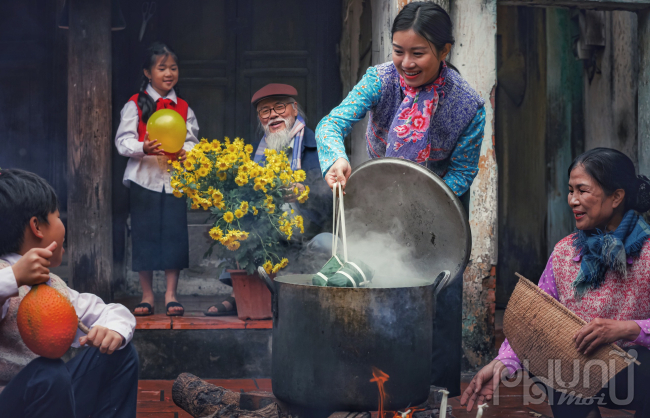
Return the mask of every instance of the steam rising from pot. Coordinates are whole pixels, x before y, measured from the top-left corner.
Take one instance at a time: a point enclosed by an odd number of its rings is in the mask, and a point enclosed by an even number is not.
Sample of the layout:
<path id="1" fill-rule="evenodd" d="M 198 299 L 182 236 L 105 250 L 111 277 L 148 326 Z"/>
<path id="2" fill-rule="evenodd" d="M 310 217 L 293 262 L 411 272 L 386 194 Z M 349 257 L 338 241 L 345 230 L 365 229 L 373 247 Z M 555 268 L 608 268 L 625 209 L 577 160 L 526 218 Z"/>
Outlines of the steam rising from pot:
<path id="1" fill-rule="evenodd" d="M 409 239 L 399 218 L 395 217 L 389 222 L 390 227 L 383 231 L 369 231 L 364 220 L 363 212 L 357 209 L 346 212 L 348 256 L 351 260 L 358 259 L 372 267 L 375 273 L 371 287 L 402 287 L 420 285 L 424 284 L 423 281 L 432 281 L 439 272 L 422 272 L 417 268 L 420 264 L 414 253 L 414 247 L 410 244 Z"/>

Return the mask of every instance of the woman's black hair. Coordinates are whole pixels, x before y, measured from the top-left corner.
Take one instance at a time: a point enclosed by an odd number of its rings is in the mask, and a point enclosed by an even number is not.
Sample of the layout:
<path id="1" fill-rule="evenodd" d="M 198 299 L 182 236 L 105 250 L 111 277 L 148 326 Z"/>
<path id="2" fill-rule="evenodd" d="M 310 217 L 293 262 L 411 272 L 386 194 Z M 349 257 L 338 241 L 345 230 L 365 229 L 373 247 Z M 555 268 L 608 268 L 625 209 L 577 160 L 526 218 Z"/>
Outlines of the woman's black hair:
<path id="1" fill-rule="evenodd" d="M 650 211 L 650 180 L 644 176 L 637 176 L 633 162 L 628 156 L 617 150 L 609 148 L 595 148 L 578 156 L 571 164 L 568 171 L 569 177 L 573 169 L 580 165 L 602 188 L 608 197 L 620 188 L 626 192 L 624 206 L 626 211 L 632 209 L 642 213 Z"/>
<path id="2" fill-rule="evenodd" d="M 416 33 L 424 38 L 435 47 L 438 53 L 448 44 L 454 45 L 455 41 L 452 32 L 452 22 L 450 16 L 442 7 L 435 3 L 431 2 L 424 2 L 420 1 L 407 4 L 398 14 L 393 22 L 391 33 L 391 39 L 395 32 L 412 30 Z M 458 72 L 458 70 L 452 65 L 448 63 L 446 64 Z"/>
<path id="3" fill-rule="evenodd" d="M 160 56 L 172 56 L 178 65 L 178 58 L 175 52 L 168 46 L 160 42 L 154 42 L 145 52 L 143 62 L 143 69 L 150 71 L 156 63 Z M 146 124 L 149 118 L 154 112 L 156 108 L 156 104 L 152 98 L 147 94 L 144 93 L 150 80 L 143 73 L 137 103 L 142 112 L 142 121 Z"/>
<path id="4" fill-rule="evenodd" d="M 0 255 L 8 253 L 17 253 L 24 242 L 25 229 L 29 224 L 31 218 L 35 216 L 41 222 L 48 223 L 48 215 L 55 212 L 58 208 L 58 201 L 55 191 L 44 179 L 33 173 L 17 169 L 0 169 L 0 232 Z"/>

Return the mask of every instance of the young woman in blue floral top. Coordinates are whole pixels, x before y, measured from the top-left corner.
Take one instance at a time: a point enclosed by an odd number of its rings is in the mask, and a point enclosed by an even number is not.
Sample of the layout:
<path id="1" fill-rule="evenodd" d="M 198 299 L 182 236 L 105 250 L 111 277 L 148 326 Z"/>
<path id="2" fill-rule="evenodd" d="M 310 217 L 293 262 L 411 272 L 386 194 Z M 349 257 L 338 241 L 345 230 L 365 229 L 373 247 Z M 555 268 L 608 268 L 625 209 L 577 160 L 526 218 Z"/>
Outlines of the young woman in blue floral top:
<path id="1" fill-rule="evenodd" d="M 404 158 L 426 166 L 444 179 L 445 183 L 460 197 L 467 192 L 478 171 L 478 164 L 485 123 L 484 101 L 446 60 L 454 41 L 450 16 L 433 2 L 414 2 L 405 6 L 395 19 L 392 29 L 393 61 L 369 69 L 343 102 L 321 121 L 316 130 L 316 138 L 321 169 L 329 186 L 339 182 L 344 186 L 352 171 L 344 150 L 343 139 L 350 131 L 353 125 L 370 112 L 366 136 L 368 152 L 371 158 L 388 157 Z M 460 395 L 462 292 L 462 280 L 457 280 L 438 296 L 434 333 L 445 338 L 435 337 L 433 344 L 433 366 L 431 384 L 447 388 L 452 396 Z"/>
<path id="2" fill-rule="evenodd" d="M 343 138 L 351 131 L 353 124 L 364 118 L 368 111 L 370 115 L 366 136 L 368 153 L 371 158 L 386 157 L 404 158 L 425 165 L 444 179 L 447 185 L 459 196 L 467 192 L 478 171 L 478 164 L 485 123 L 484 101 L 446 60 L 454 41 L 450 17 L 440 6 L 430 2 L 413 2 L 404 7 L 392 24 L 393 61 L 370 68 L 342 103 L 320 122 L 316 131 L 316 137 L 321 168 L 330 187 L 339 180 L 343 186 L 352 171 L 343 145 Z"/>

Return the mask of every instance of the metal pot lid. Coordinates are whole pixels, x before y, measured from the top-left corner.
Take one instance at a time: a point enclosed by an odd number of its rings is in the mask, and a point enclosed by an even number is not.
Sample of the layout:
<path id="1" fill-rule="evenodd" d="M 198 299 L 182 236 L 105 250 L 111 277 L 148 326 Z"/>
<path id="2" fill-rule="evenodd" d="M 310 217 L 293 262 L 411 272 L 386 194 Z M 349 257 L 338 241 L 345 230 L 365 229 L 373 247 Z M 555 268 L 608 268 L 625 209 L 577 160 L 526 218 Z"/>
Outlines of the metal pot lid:
<path id="1" fill-rule="evenodd" d="M 414 269 L 421 274 L 421 278 L 435 277 L 443 270 L 449 270 L 452 279 L 464 270 L 468 262 L 471 248 L 471 233 L 467 214 L 460 201 L 439 176 L 421 165 L 403 159 L 386 157 L 367 161 L 354 170 L 347 183 L 344 201 L 348 236 L 352 233 L 362 234 L 366 231 L 390 231 L 391 236 L 399 245 L 411 247 L 411 258 Z M 397 222 L 400 228 L 394 228 Z"/>

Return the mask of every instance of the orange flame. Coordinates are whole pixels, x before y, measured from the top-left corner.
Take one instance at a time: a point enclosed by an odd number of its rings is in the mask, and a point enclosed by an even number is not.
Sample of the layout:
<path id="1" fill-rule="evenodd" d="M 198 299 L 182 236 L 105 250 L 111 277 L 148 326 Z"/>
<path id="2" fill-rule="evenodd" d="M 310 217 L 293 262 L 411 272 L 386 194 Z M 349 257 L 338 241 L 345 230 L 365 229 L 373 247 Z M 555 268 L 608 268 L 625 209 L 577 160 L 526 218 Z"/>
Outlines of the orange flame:
<path id="1" fill-rule="evenodd" d="M 373 377 L 369 382 L 376 382 L 378 387 L 379 393 L 379 401 L 378 418 L 386 418 L 384 414 L 384 403 L 387 397 L 384 387 L 384 383 L 389 380 L 389 375 L 385 373 L 379 369 L 373 366 L 372 369 L 372 373 Z M 393 412 L 393 415 L 389 418 L 412 418 L 415 412 L 423 411 L 425 409 L 419 408 L 414 408 L 408 409 L 403 413 L 397 412 Z"/>
<path id="2" fill-rule="evenodd" d="M 370 382 L 376 382 L 378 386 L 379 392 L 379 401 L 378 418 L 384 418 L 384 412 L 383 408 L 385 399 L 384 383 L 389 379 L 389 375 L 385 373 L 379 369 L 373 366 L 372 369 L 373 379 L 370 380 Z"/>

